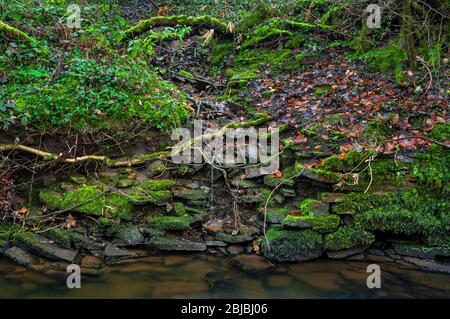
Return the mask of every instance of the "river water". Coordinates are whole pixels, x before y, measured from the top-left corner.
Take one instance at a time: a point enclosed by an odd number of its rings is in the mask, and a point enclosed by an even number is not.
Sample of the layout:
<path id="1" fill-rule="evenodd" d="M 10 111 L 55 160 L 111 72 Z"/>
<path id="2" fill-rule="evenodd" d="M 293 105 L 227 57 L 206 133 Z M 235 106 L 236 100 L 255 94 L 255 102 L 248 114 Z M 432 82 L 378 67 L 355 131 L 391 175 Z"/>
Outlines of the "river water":
<path id="1" fill-rule="evenodd" d="M 369 289 L 366 284 L 368 263 L 355 261 L 339 261 L 321 260 L 292 264 L 281 264 L 262 274 L 248 274 L 236 268 L 228 258 L 198 255 L 171 255 L 146 257 L 133 260 L 125 260 L 112 265 L 105 266 L 97 275 L 82 275 L 81 289 L 67 289 L 64 275 L 43 275 L 20 266 L 4 258 L 0 258 L 0 298 L 369 298 L 450 298 L 450 275 L 431 273 L 399 268 L 397 265 L 388 263 L 381 264 L 381 289 Z"/>

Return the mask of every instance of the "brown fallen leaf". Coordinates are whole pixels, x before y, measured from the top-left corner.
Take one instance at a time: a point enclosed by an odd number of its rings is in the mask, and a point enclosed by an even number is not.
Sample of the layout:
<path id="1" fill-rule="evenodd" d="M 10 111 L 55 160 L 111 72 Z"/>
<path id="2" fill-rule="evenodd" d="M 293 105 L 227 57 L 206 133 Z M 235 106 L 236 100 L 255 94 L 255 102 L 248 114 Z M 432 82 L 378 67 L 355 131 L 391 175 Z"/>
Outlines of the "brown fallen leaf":
<path id="1" fill-rule="evenodd" d="M 69 214 L 66 219 L 66 223 L 64 227 L 68 229 L 70 229 L 76 227 L 76 223 L 77 225 L 75 218 L 70 214 Z"/>

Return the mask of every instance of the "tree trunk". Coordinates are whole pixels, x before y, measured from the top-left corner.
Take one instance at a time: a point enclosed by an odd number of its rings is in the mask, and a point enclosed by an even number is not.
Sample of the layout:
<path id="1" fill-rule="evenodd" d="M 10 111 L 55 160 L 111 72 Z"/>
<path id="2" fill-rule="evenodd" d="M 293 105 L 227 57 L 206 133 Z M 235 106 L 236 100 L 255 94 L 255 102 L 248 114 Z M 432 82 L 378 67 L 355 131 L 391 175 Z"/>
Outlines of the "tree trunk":
<path id="1" fill-rule="evenodd" d="M 405 39 L 406 47 L 411 68 L 415 69 L 417 65 L 416 55 L 414 43 L 414 38 L 413 19 L 411 9 L 411 0 L 403 0 L 403 12 L 402 35 Z"/>

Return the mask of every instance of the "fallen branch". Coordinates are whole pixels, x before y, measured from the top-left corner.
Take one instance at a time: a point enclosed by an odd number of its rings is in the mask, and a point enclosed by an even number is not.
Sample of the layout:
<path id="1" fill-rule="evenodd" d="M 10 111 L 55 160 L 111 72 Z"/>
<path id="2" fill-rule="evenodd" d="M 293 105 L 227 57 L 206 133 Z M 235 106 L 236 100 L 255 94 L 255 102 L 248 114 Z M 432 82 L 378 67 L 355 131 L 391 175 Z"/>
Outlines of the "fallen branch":
<path id="1" fill-rule="evenodd" d="M 121 161 L 115 161 L 106 156 L 90 155 L 72 158 L 65 158 L 63 154 L 58 154 L 46 152 L 35 148 L 19 144 L 0 144 L 0 152 L 11 151 L 21 151 L 39 156 L 47 160 L 60 160 L 64 163 L 72 164 L 90 161 L 104 162 L 108 167 L 125 167 L 141 165 L 146 163 L 152 160 L 166 158 L 170 156 L 170 152 L 157 152 L 149 154 L 142 155 L 134 159 Z"/>
<path id="2" fill-rule="evenodd" d="M 18 38 L 35 45 L 39 47 L 42 51 L 47 51 L 45 47 L 41 46 L 38 41 L 34 38 L 28 35 L 24 32 L 18 29 L 7 24 L 0 20 L 0 34 L 5 34 L 11 37 Z"/>
<path id="3" fill-rule="evenodd" d="M 111 168 L 136 166 L 145 164 L 150 161 L 157 159 L 162 159 L 170 157 L 172 153 L 169 151 L 163 151 L 145 154 L 129 160 L 122 160 L 116 161 L 106 156 L 94 155 L 88 155 L 72 158 L 67 158 L 62 154 L 57 154 L 44 151 L 31 147 L 19 144 L 0 144 L 0 152 L 13 151 L 21 151 L 27 153 L 36 155 L 46 160 L 58 160 L 64 163 L 72 164 L 91 161 L 102 162 L 106 165 Z M 209 139 L 215 136 L 223 135 L 227 128 L 235 128 L 255 126 L 260 125 L 268 121 L 271 117 L 268 115 L 263 113 L 259 113 L 257 118 L 251 121 L 226 124 L 221 130 L 215 133 L 200 136 L 192 139 L 180 147 L 177 147 L 177 152 L 192 146 L 205 138 Z"/>
<path id="4" fill-rule="evenodd" d="M 130 39 L 143 33 L 153 28 L 165 26 L 175 26 L 180 25 L 185 26 L 189 26 L 197 29 L 198 28 L 213 29 L 217 32 L 223 34 L 231 33 L 227 29 L 227 24 L 223 22 L 216 18 L 208 16 L 190 17 L 183 15 L 177 16 L 156 16 L 142 21 L 133 27 L 125 31 L 122 40 Z"/>

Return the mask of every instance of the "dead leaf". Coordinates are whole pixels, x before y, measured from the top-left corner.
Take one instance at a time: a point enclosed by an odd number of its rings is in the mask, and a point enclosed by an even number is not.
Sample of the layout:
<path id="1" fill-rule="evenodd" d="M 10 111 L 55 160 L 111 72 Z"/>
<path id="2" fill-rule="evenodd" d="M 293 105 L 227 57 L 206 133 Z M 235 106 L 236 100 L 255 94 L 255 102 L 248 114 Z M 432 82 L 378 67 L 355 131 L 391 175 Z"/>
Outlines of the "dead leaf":
<path id="1" fill-rule="evenodd" d="M 207 42 L 208 41 L 213 37 L 214 33 L 214 29 L 211 29 L 202 36 L 204 37 L 202 37 L 204 42 Z"/>
<path id="2" fill-rule="evenodd" d="M 278 170 L 276 170 L 272 175 L 273 177 L 280 178 L 283 176 L 282 172 Z"/>
<path id="3" fill-rule="evenodd" d="M 230 21 L 227 26 L 227 32 L 232 33 L 233 33 L 234 28 L 234 24 Z"/>
<path id="4" fill-rule="evenodd" d="M 76 223 L 77 225 L 75 218 L 70 214 L 69 214 L 66 219 L 66 223 L 64 227 L 68 229 L 70 229 L 76 227 Z"/>

